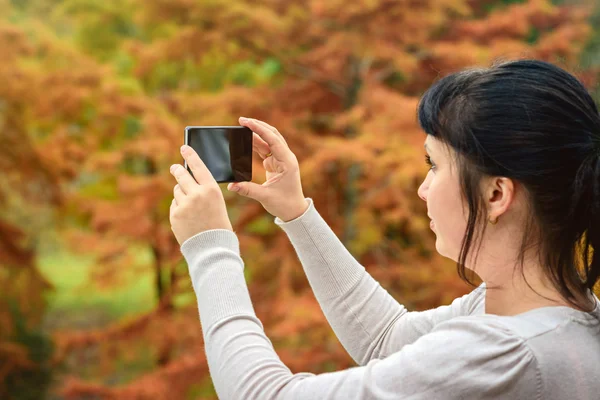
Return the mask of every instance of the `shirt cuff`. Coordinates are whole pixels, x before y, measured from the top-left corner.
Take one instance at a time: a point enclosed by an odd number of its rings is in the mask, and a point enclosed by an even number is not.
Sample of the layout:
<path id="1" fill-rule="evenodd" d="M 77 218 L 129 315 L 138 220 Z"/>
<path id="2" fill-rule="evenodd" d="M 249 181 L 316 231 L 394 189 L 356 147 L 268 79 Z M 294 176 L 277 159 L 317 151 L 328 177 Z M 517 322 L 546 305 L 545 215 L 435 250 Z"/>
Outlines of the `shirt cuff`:
<path id="1" fill-rule="evenodd" d="M 278 217 L 275 218 L 275 223 L 283 228 L 288 229 L 293 229 L 293 226 L 298 225 L 304 220 L 305 220 L 307 215 L 311 214 L 315 209 L 313 199 L 308 197 L 305 199 L 308 205 L 308 207 L 304 213 L 300 216 L 292 220 L 286 222 L 282 220 Z"/>
<path id="2" fill-rule="evenodd" d="M 194 255 L 202 251 L 216 247 L 227 248 L 225 249 L 235 252 L 238 256 L 240 253 L 239 241 L 236 235 L 233 231 L 226 229 L 214 229 L 199 233 L 186 240 L 181 246 L 180 250 L 188 262 L 192 259 Z"/>

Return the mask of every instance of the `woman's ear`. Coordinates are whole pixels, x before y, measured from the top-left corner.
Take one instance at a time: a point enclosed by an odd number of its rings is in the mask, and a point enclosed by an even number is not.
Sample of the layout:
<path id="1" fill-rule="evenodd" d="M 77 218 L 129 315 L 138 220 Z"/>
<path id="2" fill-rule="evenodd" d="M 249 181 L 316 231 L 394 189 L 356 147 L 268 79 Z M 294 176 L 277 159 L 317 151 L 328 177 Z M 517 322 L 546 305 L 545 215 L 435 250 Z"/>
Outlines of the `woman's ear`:
<path id="1" fill-rule="evenodd" d="M 515 184 L 512 179 L 504 177 L 492 177 L 488 180 L 484 194 L 489 216 L 488 217 L 490 221 L 495 221 L 504 214 L 515 199 Z"/>

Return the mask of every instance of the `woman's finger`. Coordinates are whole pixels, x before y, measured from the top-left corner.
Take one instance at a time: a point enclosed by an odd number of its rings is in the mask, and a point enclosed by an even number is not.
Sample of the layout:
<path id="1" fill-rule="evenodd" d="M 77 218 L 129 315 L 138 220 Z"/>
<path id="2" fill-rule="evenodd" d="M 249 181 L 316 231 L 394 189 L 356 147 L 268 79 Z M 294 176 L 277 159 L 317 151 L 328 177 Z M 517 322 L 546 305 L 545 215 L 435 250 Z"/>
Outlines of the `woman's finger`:
<path id="1" fill-rule="evenodd" d="M 283 136 L 278 130 L 278 129 L 274 127 L 263 121 L 254 119 L 256 122 L 264 126 L 272 131 L 281 138 L 286 145 L 287 147 L 287 142 Z"/>
<path id="2" fill-rule="evenodd" d="M 190 194 L 198 184 L 192 175 L 182 166 L 178 164 L 176 164 L 171 167 L 170 172 L 176 179 L 183 193 Z"/>
<path id="3" fill-rule="evenodd" d="M 270 129 L 263 125 L 252 119 L 244 119 L 240 118 L 240 124 L 249 128 L 265 141 L 269 147 L 271 153 L 277 158 L 281 160 L 285 160 L 289 158 L 288 152 L 291 152 L 282 138 Z"/>
<path id="4" fill-rule="evenodd" d="M 170 220 L 173 218 L 174 214 L 175 211 L 178 205 L 176 200 L 173 198 L 170 206 L 169 215 Z"/>
<path id="5" fill-rule="evenodd" d="M 180 185 L 178 184 L 173 188 L 174 199 L 173 199 L 176 204 L 176 205 L 184 203 L 185 195 L 182 190 Z"/>
<path id="6" fill-rule="evenodd" d="M 270 149 L 268 145 L 258 134 L 254 133 L 253 134 L 253 150 L 257 152 L 262 159 L 266 159 L 266 155 L 270 153 Z"/>
<path id="7" fill-rule="evenodd" d="M 216 183 L 214 178 L 195 150 L 189 146 L 185 145 L 181 147 L 181 152 L 191 170 L 193 177 L 192 182 L 195 179 L 194 183 L 197 183 L 201 185 Z M 180 185 L 181 183 L 186 194 L 190 192 L 186 184 L 188 182 L 182 182 L 177 175 L 175 175 Z M 191 178 L 192 176 L 184 170 L 183 173 L 180 169 L 180 174 L 184 176 L 184 171 Z"/>

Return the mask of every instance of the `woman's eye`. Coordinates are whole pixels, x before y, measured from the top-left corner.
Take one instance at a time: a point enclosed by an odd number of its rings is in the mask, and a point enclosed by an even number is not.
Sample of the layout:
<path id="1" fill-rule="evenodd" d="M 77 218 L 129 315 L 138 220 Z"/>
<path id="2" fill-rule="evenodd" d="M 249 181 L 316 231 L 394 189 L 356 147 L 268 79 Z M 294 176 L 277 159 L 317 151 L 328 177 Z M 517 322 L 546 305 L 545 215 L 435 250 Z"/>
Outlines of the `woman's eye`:
<path id="1" fill-rule="evenodd" d="M 428 165 L 430 170 L 434 170 L 435 168 L 435 166 L 431 160 L 430 156 L 426 154 L 425 157 L 425 161 L 427 165 Z"/>

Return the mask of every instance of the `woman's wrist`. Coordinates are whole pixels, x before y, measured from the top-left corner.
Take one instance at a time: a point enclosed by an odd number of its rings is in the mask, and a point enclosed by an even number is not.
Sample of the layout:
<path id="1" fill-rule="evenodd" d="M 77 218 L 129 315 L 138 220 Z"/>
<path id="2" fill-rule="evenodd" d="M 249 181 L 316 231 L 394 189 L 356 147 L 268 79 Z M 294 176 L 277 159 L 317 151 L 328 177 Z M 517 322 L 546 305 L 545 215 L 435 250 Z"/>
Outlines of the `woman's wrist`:
<path id="1" fill-rule="evenodd" d="M 298 218 L 304 214 L 307 210 L 309 206 L 309 202 L 304 198 L 296 205 L 288 208 L 284 214 L 277 216 L 277 217 L 284 222 L 289 222 Z"/>

